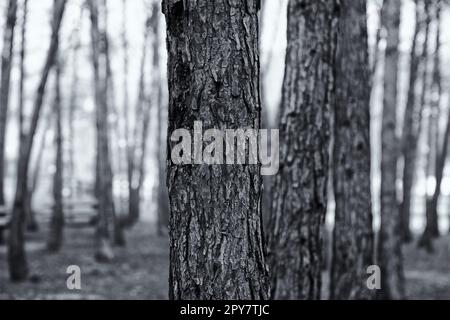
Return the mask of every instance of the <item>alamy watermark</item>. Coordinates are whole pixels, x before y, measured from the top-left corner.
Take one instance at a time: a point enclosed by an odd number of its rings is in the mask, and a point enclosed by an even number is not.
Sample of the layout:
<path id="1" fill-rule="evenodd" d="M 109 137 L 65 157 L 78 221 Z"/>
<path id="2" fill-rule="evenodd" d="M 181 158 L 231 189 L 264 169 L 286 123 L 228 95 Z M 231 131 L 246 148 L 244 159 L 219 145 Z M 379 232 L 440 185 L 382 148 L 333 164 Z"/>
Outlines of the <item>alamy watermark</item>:
<path id="1" fill-rule="evenodd" d="M 171 161 L 177 165 L 203 164 L 210 165 L 242 165 L 246 164 L 251 165 L 261 164 L 261 175 L 273 175 L 277 174 L 279 167 L 279 131 L 276 129 L 211 129 L 203 130 L 203 123 L 200 121 L 195 121 L 193 130 L 183 129 L 177 129 L 172 132 L 170 140 L 174 145 L 171 150 Z"/>

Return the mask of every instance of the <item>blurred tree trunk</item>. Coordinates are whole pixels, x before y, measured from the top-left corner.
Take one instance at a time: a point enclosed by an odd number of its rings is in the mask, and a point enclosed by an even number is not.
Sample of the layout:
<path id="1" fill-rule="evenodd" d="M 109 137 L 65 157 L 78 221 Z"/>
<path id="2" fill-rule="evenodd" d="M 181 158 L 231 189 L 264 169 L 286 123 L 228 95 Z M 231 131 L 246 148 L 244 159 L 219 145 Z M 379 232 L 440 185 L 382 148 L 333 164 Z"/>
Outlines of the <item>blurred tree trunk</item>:
<path id="1" fill-rule="evenodd" d="M 84 8 L 83 6 L 80 10 L 78 25 L 74 29 L 72 35 L 73 36 L 72 41 L 73 49 L 71 65 L 72 66 L 71 83 L 71 88 L 69 101 L 68 120 L 68 151 L 69 157 L 68 175 L 70 178 L 70 197 L 72 204 L 76 199 L 76 191 L 77 187 L 75 161 L 75 117 L 78 109 L 79 81 L 79 55 L 81 46 L 80 31 L 83 18 Z"/>
<path id="2" fill-rule="evenodd" d="M 440 192 L 446 155 L 440 153 L 447 149 L 445 145 L 440 152 L 439 143 L 439 125 L 440 107 L 442 91 L 440 70 L 441 66 L 440 59 L 440 38 L 441 12 L 440 1 L 436 1 L 436 22 L 438 26 L 436 32 L 436 39 L 435 37 L 436 49 L 434 55 L 434 59 L 432 75 L 432 81 L 429 94 L 430 98 L 430 109 L 428 129 L 428 136 L 429 150 L 427 160 L 427 179 L 434 177 L 437 181 L 431 197 L 427 189 L 426 210 L 426 224 L 425 229 L 419 241 L 419 247 L 423 247 L 430 252 L 433 251 L 432 239 L 439 236 L 438 217 L 437 208 Z M 446 138 L 444 136 L 444 144 Z"/>
<path id="3" fill-rule="evenodd" d="M 23 145 L 26 139 L 26 133 L 24 125 L 25 121 L 24 116 L 24 107 L 25 101 L 24 94 L 26 78 L 25 62 L 26 52 L 26 38 L 28 10 L 28 0 L 24 0 L 22 6 L 21 34 L 20 53 L 20 57 L 19 68 L 20 70 L 19 81 L 18 113 L 19 117 L 19 151 L 23 149 Z M 25 198 L 25 205 L 26 227 L 27 231 L 36 232 L 39 228 L 37 222 L 35 218 L 34 212 L 31 207 L 31 202 L 32 196 L 30 193 L 30 188 L 28 188 L 28 192 Z"/>
<path id="4" fill-rule="evenodd" d="M 370 131 L 370 91 L 371 73 L 368 52 L 366 1 L 362 0 L 341 0 L 341 15 L 338 32 L 336 67 L 336 100 L 334 116 L 334 188 L 336 208 L 335 213 L 335 222 L 333 238 L 333 254 L 331 270 L 330 299 L 370 299 L 374 297 L 373 291 L 368 288 L 366 284 L 367 275 L 366 270 L 368 266 L 373 265 L 373 234 L 372 225 L 370 172 L 371 168 Z"/>
<path id="5" fill-rule="evenodd" d="M 159 25 L 160 21 L 157 17 L 155 22 L 153 25 L 154 44 L 153 51 L 154 56 L 153 65 L 153 71 L 155 75 L 153 89 L 155 92 L 154 96 L 155 98 L 157 118 L 156 131 L 157 150 L 156 159 L 158 163 L 158 174 L 157 185 L 155 186 L 157 199 L 157 216 L 158 220 L 157 229 L 159 235 L 162 236 L 167 235 L 169 224 L 169 201 L 166 183 L 166 177 L 167 141 L 167 104 L 163 97 L 163 88 L 161 73 L 162 64 L 161 63 L 159 53 L 160 31 Z M 154 12 L 159 12 L 159 0 L 154 5 Z"/>
<path id="6" fill-rule="evenodd" d="M 330 112 L 334 99 L 334 65 L 336 45 L 336 31 L 339 8 L 339 1 L 290 0 L 288 7 L 287 48 L 285 73 L 280 114 L 280 170 L 273 184 L 273 198 L 268 240 L 269 246 L 268 257 L 272 275 L 272 297 L 276 299 L 320 299 L 321 285 L 322 241 L 323 226 L 327 205 Z"/>
<path id="7" fill-rule="evenodd" d="M 112 170 L 110 161 L 109 148 L 108 114 L 107 97 L 108 74 L 107 59 L 107 43 L 106 34 L 100 31 L 99 22 L 99 2 L 93 0 L 89 0 L 89 4 L 91 21 L 91 35 L 95 93 L 96 115 L 97 147 L 97 176 L 98 218 L 96 235 L 97 237 L 97 246 L 96 259 L 100 262 L 109 262 L 115 257 L 111 245 L 111 228 L 114 228 L 114 206 L 112 190 Z"/>
<path id="8" fill-rule="evenodd" d="M 155 1 L 152 6 L 151 13 L 147 19 L 145 28 L 143 52 L 141 63 L 141 72 L 139 82 L 139 91 L 138 104 L 136 110 L 136 122 L 133 134 L 133 142 L 128 153 L 131 155 L 129 162 L 131 169 L 129 180 L 129 211 L 128 224 L 133 225 L 139 220 L 140 214 L 141 191 L 145 178 L 145 162 L 150 121 L 150 115 L 153 105 L 158 105 L 159 88 L 154 84 L 159 84 L 160 80 L 159 71 L 159 45 L 158 41 L 159 23 L 158 14 L 159 16 L 159 1 Z M 146 64 L 149 35 L 153 33 L 153 54 L 152 77 L 153 81 L 151 90 L 152 98 L 149 97 L 145 90 L 145 80 Z"/>
<path id="9" fill-rule="evenodd" d="M 1 53 L 1 63 L 0 96 L 0 206 L 5 205 L 4 184 L 5 174 L 6 170 L 5 153 L 7 117 L 8 111 L 10 87 L 10 78 L 12 66 L 14 41 L 14 31 L 16 23 L 17 13 L 17 0 L 9 0 L 6 9 L 6 20 L 3 35 L 3 49 Z"/>
<path id="10" fill-rule="evenodd" d="M 55 67 L 55 79 L 54 104 L 53 109 L 55 117 L 56 130 L 55 139 L 55 151 L 56 149 L 55 166 L 56 169 L 53 178 L 53 194 L 54 202 L 52 215 L 50 223 L 49 234 L 47 245 L 47 249 L 51 252 L 58 252 L 62 246 L 63 236 L 64 215 L 63 210 L 63 197 L 62 193 L 63 183 L 63 149 L 62 145 L 63 141 L 62 132 L 62 121 L 61 88 L 60 89 L 61 81 L 61 62 L 59 57 Z"/>
<path id="11" fill-rule="evenodd" d="M 399 50 L 399 31 L 401 8 L 401 2 L 396 0 L 385 0 L 382 11 L 382 22 L 387 34 L 386 43 L 384 77 L 384 87 L 382 129 L 381 190 L 381 221 L 378 248 L 378 258 L 382 276 L 381 283 L 380 298 L 389 299 L 402 299 L 404 295 L 404 282 L 400 227 L 400 217 L 396 194 L 396 188 L 398 145 L 396 130 L 397 89 Z"/>
<path id="12" fill-rule="evenodd" d="M 170 223 L 170 262 L 169 295 L 171 299 L 268 299 L 268 278 L 264 257 L 261 210 L 261 178 L 259 165 L 242 164 L 217 166 L 204 164 L 180 165 L 170 162 L 168 169 L 168 184 L 171 214 Z M 177 129 L 193 130 L 194 121 L 202 121 L 204 128 L 224 128 L 235 129 L 246 128 L 259 129 L 260 119 L 258 18 L 259 2 L 250 0 L 231 2 L 219 0 L 200 0 L 196 2 L 175 0 L 164 0 L 163 7 L 167 23 L 169 102 L 169 134 Z M 168 151 L 176 142 L 168 140 Z"/>
<path id="13" fill-rule="evenodd" d="M 418 38 L 421 30 L 420 26 L 422 22 L 421 8 L 418 0 L 416 0 L 415 19 L 415 26 L 410 55 L 410 63 L 409 86 L 406 105 L 404 114 L 401 147 L 404 161 L 402 182 L 403 188 L 402 202 L 400 207 L 401 225 L 401 231 L 402 239 L 405 243 L 411 241 L 410 219 L 411 197 L 417 152 L 417 143 L 419 137 L 418 128 L 419 117 L 421 117 L 420 112 L 421 107 L 418 108 L 416 101 L 416 86 L 418 75 L 418 69 L 421 58 L 417 53 L 418 42 Z M 427 47 L 423 46 L 424 50 Z"/>
<path id="14" fill-rule="evenodd" d="M 25 143 L 23 145 L 18 162 L 17 181 L 17 185 L 12 214 L 9 242 L 8 245 L 8 258 L 10 277 L 12 281 L 22 281 L 26 279 L 28 275 L 28 269 L 25 250 L 24 236 L 24 232 L 26 213 L 25 209 L 28 184 L 28 175 L 31 153 L 40 113 L 48 77 L 50 70 L 55 62 L 57 49 L 59 45 L 59 32 L 66 4 L 66 0 L 54 0 L 54 13 L 52 21 L 52 31 L 50 45 L 41 77 L 39 81 L 33 108 L 30 124 Z"/>

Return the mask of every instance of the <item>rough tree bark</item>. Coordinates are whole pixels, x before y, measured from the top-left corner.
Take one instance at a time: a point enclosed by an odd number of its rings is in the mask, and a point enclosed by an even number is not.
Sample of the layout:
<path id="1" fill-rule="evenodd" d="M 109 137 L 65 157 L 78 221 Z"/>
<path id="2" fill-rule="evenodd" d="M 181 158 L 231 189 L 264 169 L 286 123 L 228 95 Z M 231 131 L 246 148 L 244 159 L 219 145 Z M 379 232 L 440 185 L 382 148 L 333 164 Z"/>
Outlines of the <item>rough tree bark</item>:
<path id="1" fill-rule="evenodd" d="M 1 63 L 0 94 L 0 206 L 5 205 L 4 186 L 4 181 L 6 168 L 5 165 L 5 155 L 6 131 L 10 86 L 10 78 L 12 66 L 14 41 L 14 31 L 16 23 L 17 13 L 17 0 L 9 0 L 6 9 L 6 19 L 3 36 L 3 48 L 1 54 Z"/>
<path id="2" fill-rule="evenodd" d="M 169 295 L 171 299 L 268 299 L 268 279 L 264 256 L 261 211 L 261 178 L 259 165 L 222 165 L 191 164 L 177 165 L 170 160 L 168 168 L 168 184 L 171 214 L 170 221 L 170 266 Z M 242 129 L 246 128 L 259 129 L 261 110 L 259 88 L 258 12 L 260 2 L 251 0 L 236 1 L 216 0 L 165 0 L 162 5 L 167 23 L 168 72 L 169 94 L 169 135 L 175 130 L 181 128 L 193 131 L 194 121 L 202 121 L 204 129 L 212 128 Z M 168 140 L 168 151 L 176 143 Z"/>
<path id="3" fill-rule="evenodd" d="M 415 24 L 410 55 L 410 64 L 409 85 L 407 99 L 404 115 L 403 122 L 402 138 L 401 145 L 404 162 L 403 167 L 403 174 L 402 183 L 403 187 L 402 200 L 400 208 L 401 224 L 401 233 L 403 242 L 408 242 L 412 240 L 410 225 L 410 218 L 411 196 L 412 188 L 413 184 L 418 135 L 417 134 L 417 126 L 418 112 L 416 102 L 416 86 L 418 75 L 418 69 L 420 60 L 420 56 L 417 54 L 418 40 L 421 28 L 420 27 L 422 18 L 420 5 L 418 0 L 416 0 L 415 19 Z"/>
<path id="4" fill-rule="evenodd" d="M 440 107 L 442 91 L 440 70 L 441 66 L 440 60 L 441 46 L 440 48 L 441 12 L 441 5 L 440 1 L 436 1 L 436 20 L 437 26 L 435 42 L 436 46 L 434 57 L 431 86 L 430 91 L 430 111 L 428 129 L 429 153 L 428 152 L 427 176 L 435 177 L 436 181 L 435 189 L 430 197 L 427 191 L 426 208 L 426 224 L 425 229 L 418 243 L 420 247 L 426 248 L 429 252 L 433 251 L 432 239 L 439 236 L 438 215 L 437 208 L 443 175 L 443 171 L 445 162 L 440 159 L 441 153 L 439 146 L 439 125 Z"/>
<path id="5" fill-rule="evenodd" d="M 334 67 L 336 44 L 336 32 L 339 9 L 339 1 L 290 0 L 288 7 L 287 41 L 286 63 L 280 114 L 280 171 L 274 180 L 272 208 L 269 226 L 268 258 L 272 276 L 272 297 L 276 299 L 319 299 L 321 288 L 322 236 L 327 203 L 328 160 L 329 156 L 329 133 L 330 111 L 334 98 Z"/>
<path id="6" fill-rule="evenodd" d="M 333 237 L 333 253 L 331 270 L 330 293 L 330 299 L 370 299 L 374 297 L 373 291 L 368 288 L 366 284 L 367 275 L 366 271 L 368 266 L 373 265 L 373 233 L 372 224 L 370 171 L 371 167 L 370 134 L 370 87 L 371 75 L 368 51 L 366 0 L 342 0 L 338 35 L 336 65 L 336 100 L 334 112 L 334 176 L 333 180 L 335 199 L 335 223 Z"/>
<path id="7" fill-rule="evenodd" d="M 107 44 L 106 34 L 100 31 L 99 22 L 99 3 L 94 0 L 89 0 L 88 3 L 90 11 L 91 25 L 92 58 L 94 74 L 95 100 L 96 108 L 97 159 L 97 177 L 98 217 L 96 234 L 97 240 L 97 246 L 96 259 L 100 262 L 109 262 L 115 257 L 111 245 L 111 230 L 114 226 L 114 207 L 112 191 L 112 170 L 109 158 L 109 136 L 107 118 L 108 113 L 107 102 L 107 88 L 108 74 L 106 50 Z"/>
<path id="8" fill-rule="evenodd" d="M 50 223 L 48 240 L 47 245 L 47 249 L 51 252 L 58 252 L 62 246 L 63 238 L 63 231 L 64 219 L 62 187 L 63 189 L 63 153 L 62 120 L 61 89 L 60 87 L 61 83 L 61 61 L 57 61 L 55 68 L 55 78 L 54 103 L 53 107 L 56 130 L 55 131 L 55 146 L 56 154 L 55 159 L 56 169 L 53 178 L 53 196 L 54 202 L 52 215 Z"/>
<path id="9" fill-rule="evenodd" d="M 398 143 L 396 133 L 396 122 L 398 66 L 399 54 L 398 50 L 399 40 L 399 31 L 401 7 L 401 2 L 396 0 L 385 0 L 382 11 L 382 22 L 387 34 L 386 43 L 384 75 L 384 88 L 382 126 L 381 193 L 381 221 L 378 248 L 378 263 L 381 269 L 381 288 L 379 297 L 386 299 L 402 299 L 404 295 L 404 282 L 400 227 L 400 217 L 396 194 Z"/>
<path id="10" fill-rule="evenodd" d="M 28 275 L 28 269 L 24 244 L 25 209 L 28 183 L 28 178 L 29 164 L 36 131 L 41 109 L 46 86 L 49 73 L 55 61 L 57 49 L 59 44 L 59 32 L 66 4 L 66 0 L 54 0 L 54 15 L 52 21 L 52 32 L 50 44 L 42 74 L 38 85 L 29 128 L 23 148 L 18 161 L 18 166 L 15 198 L 14 199 L 8 248 L 8 258 L 10 277 L 12 281 L 22 281 L 26 279 Z"/>

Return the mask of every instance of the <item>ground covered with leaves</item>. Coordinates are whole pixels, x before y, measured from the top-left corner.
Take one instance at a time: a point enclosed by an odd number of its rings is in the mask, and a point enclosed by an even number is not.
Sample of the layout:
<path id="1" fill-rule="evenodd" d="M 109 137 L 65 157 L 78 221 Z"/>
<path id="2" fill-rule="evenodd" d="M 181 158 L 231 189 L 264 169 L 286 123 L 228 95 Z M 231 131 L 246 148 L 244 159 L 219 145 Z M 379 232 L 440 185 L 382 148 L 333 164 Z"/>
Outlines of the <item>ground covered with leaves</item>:
<path id="1" fill-rule="evenodd" d="M 168 256 L 169 247 L 167 237 L 160 237 L 156 234 L 153 224 L 141 223 L 134 228 L 127 232 L 127 246 L 123 248 L 115 248 L 116 257 L 113 263 L 105 264 L 98 264 L 94 258 L 94 229 L 90 228 L 78 229 L 67 229 L 63 248 L 60 254 L 50 254 L 45 251 L 46 230 L 42 230 L 38 233 L 28 234 L 28 241 L 27 248 L 30 267 L 30 279 L 22 284 L 11 284 L 8 279 L 6 256 L 6 247 L 0 247 L 0 299 L 166 299 L 168 295 Z M 420 249 L 413 243 L 405 247 L 405 266 L 407 285 L 407 295 L 409 299 L 450 299 L 450 237 L 447 236 L 435 241 L 435 254 L 429 254 Z M 66 284 L 67 277 L 66 268 L 71 265 L 78 265 L 81 269 L 81 290 L 68 290 Z M 327 297 L 327 273 L 324 272 L 324 296 Z"/>

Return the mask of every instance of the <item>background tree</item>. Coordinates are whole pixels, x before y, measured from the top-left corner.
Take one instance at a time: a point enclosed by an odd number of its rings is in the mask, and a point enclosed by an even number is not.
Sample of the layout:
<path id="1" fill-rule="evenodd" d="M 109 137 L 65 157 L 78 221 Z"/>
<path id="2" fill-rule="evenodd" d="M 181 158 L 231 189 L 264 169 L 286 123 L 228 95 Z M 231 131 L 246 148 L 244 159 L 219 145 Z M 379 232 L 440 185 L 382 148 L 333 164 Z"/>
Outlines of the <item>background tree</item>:
<path id="1" fill-rule="evenodd" d="M 97 238 L 97 244 L 96 259 L 101 262 L 108 262 L 115 258 L 111 244 L 111 236 L 115 221 L 114 203 L 112 193 L 112 170 L 110 161 L 107 96 L 108 76 L 107 37 L 105 32 L 100 29 L 99 9 L 99 5 L 104 3 L 93 0 L 89 0 L 88 4 L 90 8 L 92 56 L 94 74 L 96 126 L 97 142 L 97 154 L 96 163 L 97 177 L 98 217 L 96 234 Z M 103 6 L 101 14 L 106 12 Z M 107 26 L 102 25 L 103 29 Z"/>
<path id="2" fill-rule="evenodd" d="M 333 157 L 334 177 L 335 221 L 333 237 L 333 255 L 331 268 L 330 299 L 370 299 L 374 296 L 372 290 L 368 289 L 366 285 L 367 275 L 366 270 L 368 266 L 373 265 L 373 237 L 372 224 L 370 171 L 371 167 L 370 134 L 370 89 L 371 75 L 368 52 L 368 44 L 366 6 L 366 0 L 342 0 L 340 10 L 341 16 L 339 21 L 336 66 L 336 100 L 334 112 L 334 148 Z"/>
<path id="3" fill-rule="evenodd" d="M 14 38 L 14 32 L 16 23 L 17 11 L 17 0 L 9 0 L 6 9 L 6 19 L 3 34 L 3 48 L 1 52 L 0 89 L 0 207 L 5 206 L 5 201 L 4 182 L 6 169 L 5 162 L 6 125 L 7 121 L 9 101 L 10 85 L 10 80 L 13 56 Z M 0 231 L 0 242 L 2 242 L 3 236 L 1 228 Z"/>
<path id="4" fill-rule="evenodd" d="M 259 165 L 210 166 L 206 165 L 176 165 L 170 161 L 168 168 L 168 184 L 171 214 L 170 223 L 170 266 L 169 295 L 171 299 L 268 299 L 268 280 L 264 256 L 261 211 L 261 178 Z M 204 129 L 213 128 L 248 128 L 259 129 L 260 117 L 258 27 L 258 2 L 249 0 L 234 2 L 219 0 L 201 0 L 196 2 L 173 0 L 164 0 L 163 7 L 167 25 L 169 98 L 168 134 L 179 128 L 193 129 L 194 121 L 202 121 Z M 173 143 L 169 141 L 168 147 L 170 151 Z"/>
<path id="5" fill-rule="evenodd" d="M 427 189 L 426 210 L 426 224 L 425 229 L 419 241 L 419 246 L 424 247 L 429 251 L 433 251 L 432 244 L 432 238 L 439 236 L 438 217 L 437 208 L 443 173 L 443 161 L 439 159 L 441 151 L 439 151 L 439 124 L 440 108 L 442 91 L 440 70 L 441 70 L 440 56 L 441 52 L 440 46 L 441 14 L 441 5 L 440 1 L 436 1 L 435 16 L 436 24 L 435 51 L 433 57 L 433 68 L 431 74 L 431 87 L 428 89 L 430 98 L 429 97 L 428 137 L 429 151 L 427 159 L 427 179 L 431 177 L 435 177 L 436 183 L 434 190 L 430 193 Z"/>
<path id="6" fill-rule="evenodd" d="M 387 299 L 402 299 L 404 295 L 404 281 L 401 242 L 399 209 L 397 203 L 396 188 L 398 144 L 396 134 L 396 122 L 398 66 L 399 54 L 398 50 L 399 40 L 399 31 L 401 7 L 401 2 L 396 0 L 385 0 L 382 11 L 382 23 L 387 33 L 385 54 L 384 85 L 382 128 L 381 189 L 381 210 L 380 215 L 381 221 L 378 246 L 378 263 L 382 272 L 380 297 Z"/>
<path id="7" fill-rule="evenodd" d="M 47 245 L 47 249 L 51 252 L 55 252 L 59 251 L 62 245 L 63 237 L 64 216 L 63 207 L 63 196 L 62 192 L 63 186 L 63 145 L 62 122 L 61 79 L 61 63 L 60 59 L 57 59 L 55 70 L 55 79 L 54 102 L 53 111 L 54 109 L 56 133 L 55 136 L 55 148 L 56 152 L 55 159 L 55 168 L 56 168 L 53 179 L 53 197 L 54 201 L 52 215 L 50 223 L 49 235 Z"/>
<path id="8" fill-rule="evenodd" d="M 8 247 L 8 258 L 10 277 L 12 281 L 22 281 L 26 279 L 28 275 L 28 269 L 24 244 L 24 239 L 25 207 L 28 185 L 28 178 L 29 164 L 36 131 L 48 77 L 50 70 L 54 64 L 59 43 L 59 32 L 66 4 L 66 0 L 54 0 L 54 12 L 52 22 L 52 33 L 50 41 L 50 45 L 36 93 L 29 129 L 18 161 L 17 184 L 12 213 L 10 232 Z"/>
<path id="9" fill-rule="evenodd" d="M 421 58 L 417 51 L 419 46 L 418 42 L 423 22 L 422 6 L 423 2 L 415 0 L 415 22 L 414 31 L 411 48 L 409 66 L 410 70 L 409 75 L 409 84 L 403 122 L 402 141 L 401 147 L 404 162 L 403 167 L 403 175 L 402 186 L 403 184 L 402 200 L 400 208 L 401 218 L 401 227 L 402 239 L 405 243 L 411 241 L 410 219 L 411 199 L 411 195 L 414 177 L 415 167 L 415 161 L 417 153 L 417 142 L 419 134 L 418 129 L 421 115 L 418 106 L 416 97 L 417 93 L 418 71 Z M 425 40 L 422 48 L 422 52 L 427 52 Z M 427 27 L 425 30 L 425 39 L 428 37 Z M 429 24 L 429 20 L 425 18 L 427 26 Z"/>
<path id="10" fill-rule="evenodd" d="M 273 198 L 268 240 L 269 246 L 268 256 L 272 280 L 272 297 L 276 299 L 319 299 L 321 288 L 321 269 L 322 231 L 327 205 L 327 190 L 330 110 L 334 99 L 334 61 L 336 46 L 336 26 L 339 10 L 338 1 L 290 0 L 288 7 L 287 47 L 285 72 L 280 113 L 280 170 L 273 185 Z"/>

